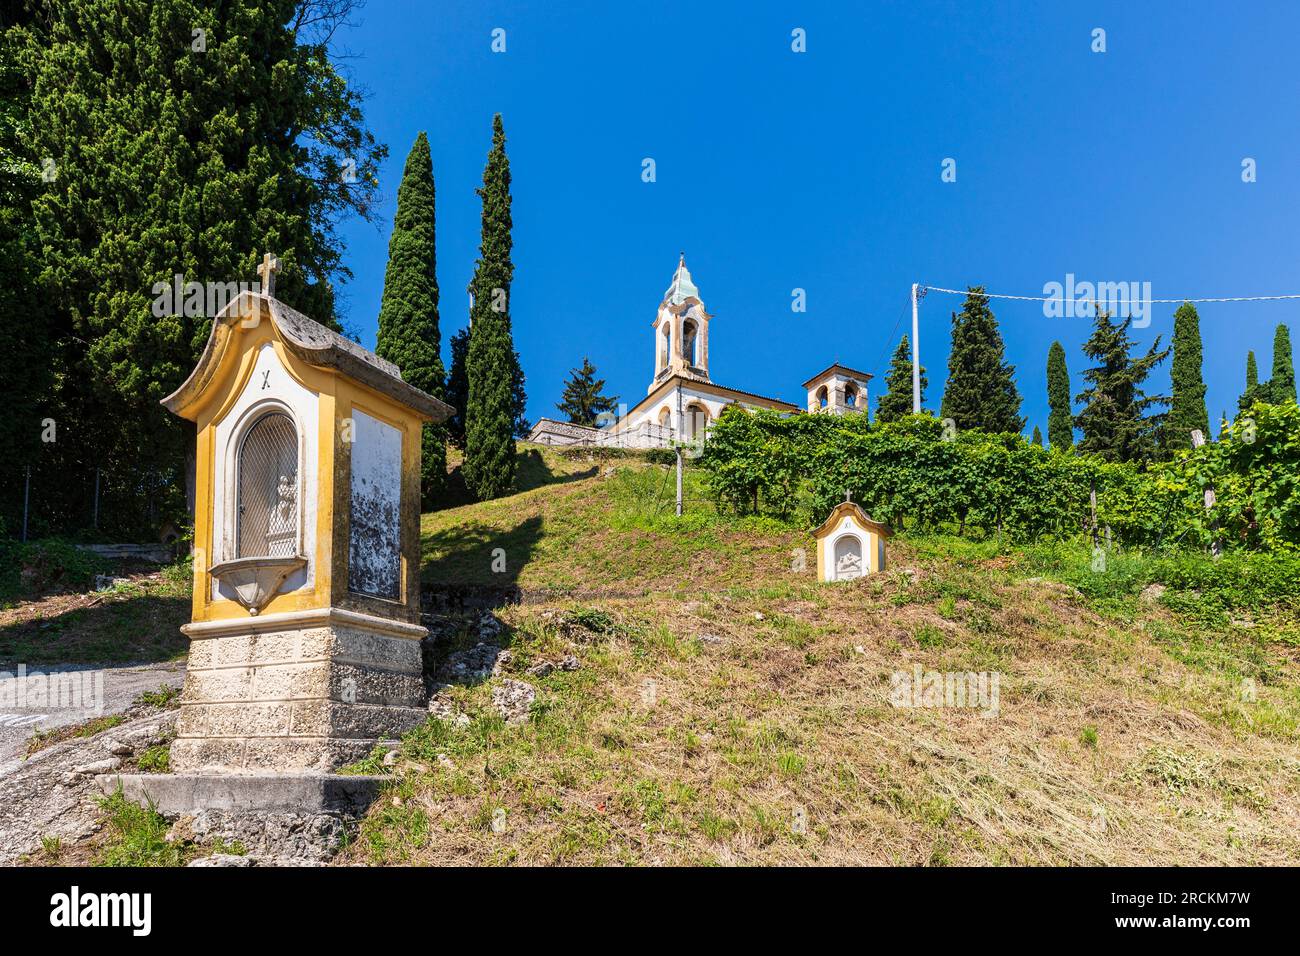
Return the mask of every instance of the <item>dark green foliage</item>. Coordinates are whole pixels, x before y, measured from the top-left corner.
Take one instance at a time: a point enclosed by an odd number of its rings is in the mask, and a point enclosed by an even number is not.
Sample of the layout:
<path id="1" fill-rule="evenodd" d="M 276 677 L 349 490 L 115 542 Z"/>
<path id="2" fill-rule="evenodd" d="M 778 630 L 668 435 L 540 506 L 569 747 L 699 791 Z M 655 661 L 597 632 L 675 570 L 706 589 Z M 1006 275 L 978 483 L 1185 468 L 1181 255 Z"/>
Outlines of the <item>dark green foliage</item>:
<path id="1" fill-rule="evenodd" d="M 1266 401 L 1268 397 L 1268 387 L 1266 382 L 1262 387 L 1258 380 L 1256 357 L 1253 351 L 1248 351 L 1246 367 L 1246 388 L 1238 400 L 1238 411 L 1243 411 L 1258 401 Z"/>
<path id="2" fill-rule="evenodd" d="M 1108 461 L 1131 462 L 1153 458 L 1159 446 L 1158 438 L 1166 413 L 1147 414 L 1150 409 L 1169 404 L 1166 397 L 1145 395 L 1141 387 L 1153 368 L 1168 356 L 1170 349 L 1161 350 L 1159 337 L 1145 356 L 1134 359 L 1130 353 L 1134 343 L 1128 334 L 1131 317 L 1118 325 L 1112 322 L 1108 313 L 1098 308 L 1093 333 L 1084 347 L 1085 354 L 1099 364 L 1084 371 L 1084 379 L 1090 385 L 1075 400 L 1085 405 L 1075 422 L 1085 435 L 1079 445 L 1080 451 L 1098 455 Z"/>
<path id="3" fill-rule="evenodd" d="M 31 202 L 46 185 L 41 179 L 42 165 L 32 146 L 28 105 L 31 91 L 19 59 L 24 33 L 6 26 L 17 26 L 7 11 L 0 20 L 0 334 L 5 345 L 0 351 L 0 406 L 6 410 L 0 421 L 0 534 L 20 532 L 24 467 L 35 459 L 40 449 L 40 421 L 48 412 L 55 365 L 51 362 L 52 315 L 34 280 L 41 270 L 38 237 L 30 216 Z M 30 23 L 30 12 L 22 9 L 14 11 L 19 23 Z"/>
<path id="4" fill-rule="evenodd" d="M 1043 437 L 1039 428 L 1036 424 L 1033 429 L 1031 443 L 1039 447 L 1043 447 Z"/>
<path id="5" fill-rule="evenodd" d="M 386 154 L 364 127 L 359 95 L 334 68 L 325 42 L 352 4 L 316 5 L 305 1 L 203 0 L 48 0 L 23 34 L 22 72 L 29 83 L 27 156 L 50 159 L 58 177 L 43 183 L 25 212 L 40 245 L 42 269 L 33 273 L 57 338 L 48 350 L 56 387 L 51 399 L 59 440 L 38 451 L 40 506 L 51 523 L 88 525 L 95 467 L 103 468 L 102 524 L 117 534 L 144 534 L 168 516 L 183 517 L 186 455 L 192 453 L 193 429 L 158 405 L 189 374 L 208 336 L 212 310 L 153 308 L 159 290 L 176 276 L 202 283 L 254 282 L 261 253 L 274 250 L 282 262 L 276 296 L 325 324 L 335 324 L 333 280 L 346 276 L 334 223 L 345 214 L 369 215 L 375 195 L 377 162 Z"/>
<path id="6" fill-rule="evenodd" d="M 502 119 L 498 113 L 493 120 L 493 144 L 478 193 L 482 200 L 482 227 L 480 253 L 470 290 L 473 295 L 470 338 L 466 362 L 468 389 L 465 423 L 466 439 L 463 471 L 468 489 L 480 500 L 498 497 L 510 491 L 515 475 L 515 427 L 517 423 L 517 387 L 521 377 L 512 341 L 509 308 L 510 287 L 513 275 L 512 259 L 510 174 Z"/>
<path id="7" fill-rule="evenodd" d="M 518 351 L 514 349 L 511 387 L 512 425 L 513 433 L 516 438 L 526 438 L 530 431 L 531 427 L 526 415 L 526 381 Z"/>
<path id="8" fill-rule="evenodd" d="M 1049 349 L 1047 364 L 1047 385 L 1049 409 L 1048 438 L 1051 448 L 1055 450 L 1069 450 L 1074 442 L 1070 384 L 1065 351 L 1060 341 L 1054 341 Z"/>
<path id="9" fill-rule="evenodd" d="M 885 379 L 886 392 L 878 400 L 876 417 L 879 422 L 894 421 L 912 412 L 912 356 L 908 337 L 904 335 L 893 355 Z M 925 392 L 929 382 L 923 365 L 920 370 L 921 400 L 922 408 L 925 403 Z"/>
<path id="10" fill-rule="evenodd" d="M 953 420 L 959 430 L 978 429 L 991 433 L 1006 432 L 1020 433 L 1026 420 L 1020 416 L 1021 399 L 1014 381 L 1014 367 L 1006 363 L 1004 344 L 994 315 L 990 308 L 982 286 L 970 287 L 961 312 L 952 314 L 952 344 L 949 359 L 949 372 L 942 402 L 941 417 Z"/>
<path id="11" fill-rule="evenodd" d="M 1289 329 L 1285 324 L 1280 324 L 1276 327 L 1273 348 L 1272 374 L 1268 384 L 1269 399 L 1273 404 L 1293 403 L 1297 401 L 1296 383 Z"/>
<path id="12" fill-rule="evenodd" d="M 465 445 L 465 412 L 468 401 L 468 382 L 466 365 L 469 345 L 470 331 L 468 327 L 455 332 L 452 336 L 450 344 L 451 354 L 451 365 L 448 379 L 446 399 L 455 411 L 447 423 L 449 442 L 463 449 Z"/>
<path id="13" fill-rule="evenodd" d="M 399 190 L 380 313 L 376 353 L 399 367 L 406 382 L 440 399 L 446 398 L 438 313 L 439 291 L 436 276 L 435 223 L 435 190 L 430 152 L 425 132 L 419 133 L 408 156 Z M 421 494 L 422 506 L 428 509 L 446 485 L 446 428 L 440 424 L 426 424 L 423 429 Z"/>
<path id="14" fill-rule="evenodd" d="M 711 489 L 721 504 L 744 514 L 797 515 L 808 524 L 819 524 L 847 490 L 874 517 L 896 527 L 975 529 L 1023 541 L 1044 538 L 1086 539 L 1091 521 L 1090 490 L 1097 489 L 1099 523 L 1112 529 L 1115 542 L 1130 545 L 1180 544 L 1207 547 L 1216 540 L 1226 547 L 1294 552 L 1300 539 L 1300 497 L 1293 492 L 1300 482 L 1300 407 L 1257 404 L 1217 442 L 1208 443 L 1172 461 L 1143 466 L 1104 460 L 1101 456 L 1052 454 L 1016 435 L 966 431 L 949 441 L 939 420 L 919 414 L 868 428 L 860 416 L 779 416 L 774 413 L 728 410 L 716 422 L 701 460 Z M 1216 488 L 1216 506 L 1207 513 L 1203 495 L 1207 486 Z"/>
<path id="15" fill-rule="evenodd" d="M 1193 304 L 1186 302 L 1177 309 L 1174 317 L 1173 354 L 1171 370 L 1172 396 L 1165 434 L 1167 447 L 1171 449 L 1186 449 L 1192 446 L 1191 431 L 1196 428 L 1208 440 L 1210 436 L 1208 414 L 1205 401 L 1206 388 L 1202 376 L 1202 347 L 1198 314 Z"/>
<path id="16" fill-rule="evenodd" d="M 602 394 L 606 380 L 595 378 L 596 369 L 585 356 L 581 368 L 572 369 L 563 389 L 562 401 L 555 406 L 567 416 L 570 423 L 596 427 L 600 413 L 612 412 L 617 408 L 618 397 L 607 397 Z"/>

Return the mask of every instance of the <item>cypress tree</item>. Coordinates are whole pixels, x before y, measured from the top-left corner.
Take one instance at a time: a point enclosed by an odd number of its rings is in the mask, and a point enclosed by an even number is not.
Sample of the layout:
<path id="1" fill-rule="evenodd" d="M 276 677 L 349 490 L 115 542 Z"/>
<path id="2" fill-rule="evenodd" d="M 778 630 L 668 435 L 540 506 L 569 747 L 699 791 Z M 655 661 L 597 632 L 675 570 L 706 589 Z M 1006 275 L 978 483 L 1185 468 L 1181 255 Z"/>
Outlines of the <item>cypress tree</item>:
<path id="1" fill-rule="evenodd" d="M 913 412 L 912 391 L 912 359 L 909 340 L 905 334 L 892 356 L 889 368 L 885 378 L 886 392 L 878 398 L 876 417 L 877 422 L 893 421 Z M 924 409 L 925 397 L 928 380 L 924 366 L 920 370 L 921 404 Z"/>
<path id="2" fill-rule="evenodd" d="M 447 423 L 449 441 L 462 450 L 465 445 L 465 414 L 468 401 L 468 384 L 466 364 L 471 330 L 467 327 L 454 333 L 450 341 L 451 363 L 447 388 L 447 401 L 455 411 Z"/>
<path id="3" fill-rule="evenodd" d="M 1273 348 L 1272 374 L 1268 384 L 1269 400 L 1274 404 L 1296 403 L 1297 399 L 1296 382 L 1288 327 L 1284 324 L 1280 324 L 1276 327 Z"/>
<path id="4" fill-rule="evenodd" d="M 493 142 L 484 173 L 482 186 L 477 191 L 482 200 L 481 251 L 470 287 L 473 296 L 470 337 L 466 363 L 468 390 L 464 474 L 468 488 L 480 500 L 498 497 L 511 490 L 516 470 L 515 445 L 517 363 L 512 341 L 509 314 L 509 299 L 513 270 L 512 260 L 510 175 L 502 120 L 499 113 L 493 119 Z"/>
<path id="5" fill-rule="evenodd" d="M 1075 399 L 1084 406 L 1076 421 L 1084 436 L 1078 447 L 1083 452 L 1097 454 L 1108 460 L 1126 462 L 1153 458 L 1159 446 L 1158 438 L 1166 416 L 1164 412 L 1147 415 L 1149 409 L 1168 404 L 1168 397 L 1146 396 L 1141 387 L 1153 368 L 1169 356 L 1170 349 L 1160 350 L 1159 336 L 1144 358 L 1133 358 L 1130 353 L 1134 343 L 1128 334 L 1131 317 L 1118 325 L 1114 324 L 1107 313 L 1098 307 L 1093 334 L 1084 346 L 1084 353 L 1099 364 L 1083 372 L 1083 378 L 1091 385 Z"/>
<path id="6" fill-rule="evenodd" d="M 446 398 L 438 313 L 439 291 L 436 276 L 435 225 L 435 189 L 428 139 L 423 131 L 419 133 L 408 155 L 397 197 L 397 205 L 382 296 L 376 354 L 398 365 L 406 382 L 439 399 Z M 427 510 L 446 485 L 446 434 L 444 425 L 424 424 L 422 440 L 421 479 L 421 505 Z"/>
<path id="7" fill-rule="evenodd" d="M 1039 428 L 1036 424 L 1033 429 L 1031 443 L 1040 447 L 1043 447 L 1043 437 Z"/>
<path id="8" fill-rule="evenodd" d="M 25 35 L 22 28 L 33 20 L 31 9 L 20 4 L 11 12 L 0 14 L 0 155 L 6 160 L 0 163 L 0 336 L 5 344 L 0 351 L 0 405 L 6 412 L 0 419 L 0 537 L 17 535 L 21 529 L 25 467 L 35 464 L 43 451 L 57 450 L 41 442 L 42 419 L 46 416 L 54 376 L 52 316 L 34 281 L 42 269 L 38 237 L 31 221 L 31 203 L 41 190 L 58 186 L 43 180 L 41 158 L 33 152 L 27 114 L 31 89 L 19 58 Z"/>
<path id="9" fill-rule="evenodd" d="M 1048 438 L 1051 448 L 1055 450 L 1068 450 L 1073 446 L 1074 440 L 1070 385 L 1065 350 L 1059 341 L 1054 341 L 1049 349 L 1047 364 L 1047 385 L 1049 409 Z"/>
<path id="10" fill-rule="evenodd" d="M 979 429 L 989 432 L 1021 432 L 1026 420 L 1020 416 L 1021 399 L 1014 381 L 1014 367 L 1004 362 L 1005 348 L 996 320 L 981 286 L 970 287 L 961 312 L 952 314 L 952 342 L 949 360 L 949 373 L 942 403 L 942 418 L 951 418 L 959 429 Z"/>
<path id="11" fill-rule="evenodd" d="M 1205 401 L 1206 388 L 1202 376 L 1202 346 L 1197 309 L 1191 302 L 1184 302 L 1175 313 L 1172 345 L 1173 353 L 1171 370 L 1172 396 L 1165 435 L 1167 449 L 1186 449 L 1192 446 L 1191 431 L 1198 428 L 1207 439 L 1210 435 L 1208 413 Z"/>
<path id="12" fill-rule="evenodd" d="M 561 402 L 556 405 L 557 409 L 567 415 L 570 423 L 591 426 L 595 426 L 601 413 L 613 411 L 617 408 L 618 397 L 607 397 L 602 394 L 606 381 L 595 377 L 596 369 L 585 356 L 581 367 L 572 369 L 563 389 Z"/>
<path id="13" fill-rule="evenodd" d="M 49 159 L 58 177 L 32 201 L 31 218 L 42 249 L 42 291 L 74 347 L 53 350 L 76 358 L 59 381 L 92 392 L 85 400 L 60 388 L 59 445 L 80 443 L 90 464 L 105 469 L 105 494 L 117 496 L 102 514 L 117 517 L 134 508 L 141 529 L 171 512 L 179 518 L 187 452 L 192 455 L 193 429 L 158 405 L 189 374 L 208 337 L 213 309 L 193 302 L 162 304 L 157 297 L 178 273 L 186 281 L 229 283 L 256 281 L 255 265 L 266 251 L 276 252 L 282 266 L 276 296 L 327 325 L 336 325 L 332 281 L 347 274 L 334 224 L 345 214 L 371 215 L 383 150 L 364 127 L 359 95 L 332 65 L 327 38 L 347 15 L 347 4 L 332 4 L 311 22 L 298 23 L 300 3 L 221 0 L 157 3 L 135 0 L 47 0 L 32 30 L 24 61 L 31 84 L 29 123 L 33 155 Z"/>
<path id="14" fill-rule="evenodd" d="M 1246 387 L 1238 400 L 1239 411 L 1244 411 L 1257 401 L 1267 401 L 1267 382 L 1262 389 L 1258 380 L 1257 362 L 1254 351 L 1250 350 L 1247 354 L 1246 371 Z"/>

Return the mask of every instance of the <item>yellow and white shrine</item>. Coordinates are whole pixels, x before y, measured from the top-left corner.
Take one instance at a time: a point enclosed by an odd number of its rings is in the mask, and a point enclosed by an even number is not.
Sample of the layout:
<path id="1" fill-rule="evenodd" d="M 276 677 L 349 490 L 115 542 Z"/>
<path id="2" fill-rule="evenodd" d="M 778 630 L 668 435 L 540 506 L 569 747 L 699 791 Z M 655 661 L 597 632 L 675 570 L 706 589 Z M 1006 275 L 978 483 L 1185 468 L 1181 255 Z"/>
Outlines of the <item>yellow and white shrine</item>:
<path id="1" fill-rule="evenodd" d="M 273 298 L 276 260 L 268 254 L 261 267 L 261 293 L 244 292 L 214 318 L 208 343 L 192 375 L 162 404 L 196 425 L 194 576 L 190 655 L 171 761 L 177 771 L 327 771 L 367 755 L 379 739 L 395 737 L 424 720 L 419 577 L 419 509 L 422 424 L 448 418 L 453 409 L 405 382 L 397 367 Z"/>
<path id="2" fill-rule="evenodd" d="M 826 521 L 813 532 L 817 545 L 817 568 L 819 581 L 825 582 L 850 580 L 885 570 L 886 566 L 885 540 L 893 535 L 892 528 L 872 519 L 846 495 L 846 500 L 835 507 Z"/>

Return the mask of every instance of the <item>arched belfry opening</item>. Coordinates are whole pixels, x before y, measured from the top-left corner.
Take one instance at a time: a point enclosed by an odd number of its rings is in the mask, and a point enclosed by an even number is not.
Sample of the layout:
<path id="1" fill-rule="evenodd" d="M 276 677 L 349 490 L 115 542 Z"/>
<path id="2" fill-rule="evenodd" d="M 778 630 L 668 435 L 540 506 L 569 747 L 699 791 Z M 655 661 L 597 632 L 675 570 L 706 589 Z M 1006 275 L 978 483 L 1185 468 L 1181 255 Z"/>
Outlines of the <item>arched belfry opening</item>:
<path id="1" fill-rule="evenodd" d="M 711 318 L 699 296 L 699 291 L 686 267 L 683 254 L 659 308 L 654 323 L 656 334 L 656 357 L 655 376 L 649 390 L 673 374 L 698 381 L 709 381 L 708 365 L 709 361 L 708 338 L 709 323 Z"/>

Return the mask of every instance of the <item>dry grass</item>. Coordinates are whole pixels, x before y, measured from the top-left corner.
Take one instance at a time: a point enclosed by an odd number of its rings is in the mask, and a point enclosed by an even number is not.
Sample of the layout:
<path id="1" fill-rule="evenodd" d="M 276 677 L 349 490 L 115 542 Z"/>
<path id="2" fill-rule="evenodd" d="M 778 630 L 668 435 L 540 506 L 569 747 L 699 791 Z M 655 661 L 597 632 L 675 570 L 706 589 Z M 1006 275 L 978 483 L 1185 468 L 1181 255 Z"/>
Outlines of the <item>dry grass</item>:
<path id="1" fill-rule="evenodd" d="M 1300 857 L 1300 692 L 1292 647 L 1258 631 L 1205 630 L 1158 603 L 1092 601 L 1058 582 L 1043 580 L 1014 553 L 981 557 L 962 542 L 892 542 L 892 573 L 848 584 L 822 585 L 789 569 L 789 548 L 811 546 L 803 532 L 721 522 L 671 527 L 645 513 L 620 484 L 636 478 L 598 476 L 425 518 L 433 569 L 447 575 L 456 527 L 484 541 L 538 518 L 521 585 L 586 587 L 604 580 L 646 589 L 643 595 L 576 603 L 562 599 L 501 609 L 513 658 L 506 675 L 535 684 L 539 700 L 528 723 L 505 726 L 491 708 L 492 681 L 451 691 L 468 724 L 434 720 L 405 739 L 392 790 L 372 809 L 344 862 L 427 864 L 1294 864 Z M 899 709 L 890 704 L 890 674 L 916 665 L 939 671 L 994 671 L 1001 676 L 997 717 L 957 708 Z M 526 667 L 568 653 L 578 655 L 582 669 L 528 678 Z M 455 643 L 477 639 L 465 628 Z"/>

